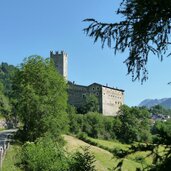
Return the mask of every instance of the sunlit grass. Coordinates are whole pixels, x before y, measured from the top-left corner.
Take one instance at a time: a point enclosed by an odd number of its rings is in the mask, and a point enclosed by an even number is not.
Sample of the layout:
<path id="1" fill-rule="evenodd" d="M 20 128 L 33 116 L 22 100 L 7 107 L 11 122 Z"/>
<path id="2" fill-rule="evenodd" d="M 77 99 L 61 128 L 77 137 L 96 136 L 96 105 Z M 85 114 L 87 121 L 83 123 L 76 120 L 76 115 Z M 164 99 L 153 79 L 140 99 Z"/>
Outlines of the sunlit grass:
<path id="1" fill-rule="evenodd" d="M 8 149 L 5 157 L 3 163 L 2 167 L 2 171 L 23 171 L 17 167 L 16 164 L 18 162 L 18 158 L 17 155 L 19 151 L 21 148 L 21 146 L 17 145 L 10 145 L 9 149 Z"/>
<path id="2" fill-rule="evenodd" d="M 117 141 L 112 141 L 97 139 L 91 138 L 89 137 L 90 140 L 94 142 L 96 142 L 96 143 L 109 148 L 112 149 L 117 148 L 121 149 L 126 150 L 131 146 L 127 144 L 123 144 Z"/>
<path id="3" fill-rule="evenodd" d="M 122 168 L 136 169 L 133 167 L 140 167 L 140 168 L 148 166 L 152 164 L 152 156 L 149 156 L 150 152 L 138 152 L 131 154 L 127 156 L 127 157 L 124 161 L 124 165 L 123 165 L 124 167 Z M 130 146 L 130 145 L 119 143 L 121 142 L 114 141 L 110 141 L 97 139 L 91 138 L 89 137 L 90 140 L 97 143 L 97 144 L 110 149 L 116 149 L 114 148 L 118 149 L 127 150 Z"/>
<path id="4" fill-rule="evenodd" d="M 97 170 L 98 171 L 107 171 L 109 167 L 111 169 L 115 167 L 117 167 L 116 166 L 120 160 L 116 159 L 113 155 L 113 154 L 101 148 L 96 147 L 82 141 L 76 138 L 71 136 L 65 135 L 64 138 L 65 139 L 67 143 L 66 146 L 66 150 L 72 152 L 70 151 L 75 151 L 81 149 L 80 147 L 90 146 L 90 152 L 92 152 L 94 154 L 96 161 L 95 165 Z M 129 156 L 128 158 L 124 159 L 122 170 L 125 171 L 136 171 L 136 168 L 141 168 L 147 165 L 146 160 L 145 163 L 137 162 L 136 160 L 141 157 L 145 156 L 147 153 L 144 154 L 143 152 L 141 153 L 136 153 Z M 110 141 L 95 139 L 90 138 L 95 142 L 107 147 L 112 149 L 113 148 L 128 149 L 129 145 L 119 143 L 119 142 Z M 149 161 L 148 161 L 149 163 L 151 162 Z"/>

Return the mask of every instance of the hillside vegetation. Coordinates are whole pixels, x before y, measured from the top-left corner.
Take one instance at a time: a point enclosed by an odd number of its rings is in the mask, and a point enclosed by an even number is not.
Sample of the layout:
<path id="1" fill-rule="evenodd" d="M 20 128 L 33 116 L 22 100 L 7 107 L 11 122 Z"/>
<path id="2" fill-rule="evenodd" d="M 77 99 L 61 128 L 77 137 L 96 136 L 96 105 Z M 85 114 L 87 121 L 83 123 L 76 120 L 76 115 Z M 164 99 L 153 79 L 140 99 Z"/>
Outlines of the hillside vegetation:
<path id="1" fill-rule="evenodd" d="M 39 56 L 32 56 L 25 59 L 18 70 L 14 71 L 10 66 L 3 64 L 1 68 L 0 79 L 0 114 L 9 120 L 14 119 L 16 123 L 21 123 L 21 124 L 15 136 L 16 139 L 22 146 L 20 151 L 8 150 L 6 169 L 10 171 L 8 161 L 12 161 L 11 156 L 20 161 L 17 166 L 21 169 L 28 171 L 95 171 L 104 171 L 109 168 L 111 169 L 117 166 L 117 169 L 133 171 L 137 169 L 142 170 L 149 165 L 151 166 L 145 170 L 152 171 L 156 171 L 156 167 L 160 171 L 167 170 L 171 170 L 171 149 L 170 145 L 171 139 L 171 120 L 164 122 L 160 121 L 152 122 L 150 113 L 160 112 L 160 108 L 154 108 L 150 111 L 143 107 L 131 107 L 122 105 L 116 117 L 107 117 L 96 112 L 97 102 L 94 97 L 87 97 L 87 103 L 82 113 L 78 113 L 78 110 L 68 104 L 67 93 L 67 85 L 65 80 L 57 73 L 53 63 L 50 59 L 45 59 Z M 62 134 L 70 134 L 80 138 L 78 139 L 74 137 L 65 135 L 66 146 Z M 153 153 L 153 158 L 149 157 L 145 158 L 149 151 Z M 160 151 L 161 145 L 163 148 L 162 155 Z M 81 147 L 89 146 L 83 150 Z M 10 169 L 15 170 L 16 165 Z M 96 168 L 95 170 L 94 161 Z"/>
<path id="2" fill-rule="evenodd" d="M 81 150 L 81 147 L 85 147 L 85 146 L 89 147 L 91 153 L 92 152 L 95 156 L 96 161 L 95 163 L 96 169 L 99 171 L 106 171 L 115 167 L 117 167 L 116 166 L 120 160 L 114 157 L 112 153 L 108 152 L 108 151 L 103 149 L 89 144 L 72 136 L 66 135 L 64 135 L 64 138 L 67 143 L 66 146 L 66 150 L 70 152 L 76 151 L 77 150 Z M 142 168 L 142 164 L 135 161 L 138 157 L 142 157 L 147 155 L 139 152 L 139 153 L 135 154 L 124 160 L 124 163 L 122 169 L 124 171 L 124 170 L 131 171 L 136 171 L 136 168 Z M 91 140 L 98 143 L 99 144 L 112 149 L 113 148 L 117 148 L 126 149 L 130 146 L 128 145 L 122 144 L 118 142 L 106 141 L 105 140 L 93 139 L 91 137 Z M 150 163 L 149 159 L 148 162 L 149 163 Z"/>

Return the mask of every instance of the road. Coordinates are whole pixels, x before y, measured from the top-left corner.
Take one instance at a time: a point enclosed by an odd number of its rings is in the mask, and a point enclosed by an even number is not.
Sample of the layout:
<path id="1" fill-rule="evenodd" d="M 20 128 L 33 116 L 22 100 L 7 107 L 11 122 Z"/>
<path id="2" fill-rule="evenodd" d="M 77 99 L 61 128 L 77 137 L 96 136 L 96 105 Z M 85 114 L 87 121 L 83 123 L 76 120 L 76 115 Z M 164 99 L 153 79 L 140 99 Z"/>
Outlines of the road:
<path id="1" fill-rule="evenodd" d="M 10 130 L 6 130 L 0 131 L 0 145 L 1 147 L 5 145 L 8 141 L 11 141 L 10 137 L 11 139 L 11 137 L 14 133 L 15 131 L 16 133 L 17 129 L 8 129 Z"/>
<path id="2" fill-rule="evenodd" d="M 0 131 L 0 171 L 2 171 L 2 166 L 3 158 L 5 157 L 6 151 L 7 150 L 9 146 L 9 142 L 11 141 L 11 138 L 15 131 L 16 133 L 17 129 L 8 129 L 10 130 L 6 130 Z"/>

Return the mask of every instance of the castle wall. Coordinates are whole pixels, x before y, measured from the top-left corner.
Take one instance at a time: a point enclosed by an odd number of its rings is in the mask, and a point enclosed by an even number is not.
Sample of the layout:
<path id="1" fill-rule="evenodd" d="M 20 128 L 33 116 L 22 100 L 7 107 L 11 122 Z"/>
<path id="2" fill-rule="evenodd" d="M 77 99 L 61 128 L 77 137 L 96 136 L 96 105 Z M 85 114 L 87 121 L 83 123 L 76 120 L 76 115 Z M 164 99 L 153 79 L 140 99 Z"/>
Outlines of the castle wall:
<path id="1" fill-rule="evenodd" d="M 121 105 L 123 105 L 124 101 L 124 95 L 123 91 L 118 90 L 116 89 L 105 87 L 103 87 L 102 90 L 102 111 L 103 115 L 109 116 L 113 116 L 117 115 L 117 111 L 118 112 Z"/>
<path id="2" fill-rule="evenodd" d="M 83 105 L 84 103 L 84 99 L 85 95 L 89 94 L 89 92 L 87 86 L 83 86 L 70 83 L 69 82 L 68 95 L 69 95 L 68 100 L 69 104 L 73 105 L 77 107 L 79 107 Z"/>
<path id="3" fill-rule="evenodd" d="M 119 110 L 120 106 L 123 105 L 124 101 L 124 94 L 123 90 L 120 90 L 108 87 L 95 83 L 88 86 L 77 85 L 75 84 L 69 83 L 69 87 L 68 91 L 69 97 L 69 104 L 79 107 L 83 105 L 84 103 L 84 97 L 87 95 L 92 94 L 96 96 L 98 100 L 99 104 L 99 112 L 106 116 L 115 116 Z"/>
<path id="4" fill-rule="evenodd" d="M 76 85 L 76 84 L 69 83 L 69 87 L 68 92 L 69 96 L 68 100 L 70 104 L 75 106 L 78 107 L 82 106 L 84 103 L 85 98 L 83 98 L 87 95 L 93 94 L 94 95 L 97 97 L 99 104 L 99 112 L 102 113 L 102 86 L 94 84 L 93 84 L 89 86 Z"/>
<path id="5" fill-rule="evenodd" d="M 94 83 L 88 86 L 77 85 L 73 83 L 69 82 L 68 83 L 69 87 L 68 88 L 68 96 L 69 96 L 68 100 L 69 104 L 73 105 L 77 107 L 82 107 L 80 106 L 84 105 L 85 100 L 85 96 L 88 95 L 92 94 L 96 96 L 98 100 L 99 104 L 99 112 L 107 116 L 115 116 L 119 110 L 120 106 L 124 103 L 124 91 L 106 86 L 104 86 L 100 84 Z M 68 78 L 68 58 L 67 54 L 63 51 L 53 53 L 51 50 L 50 54 L 50 58 L 53 59 L 55 66 L 59 73 L 67 80 Z"/>
<path id="6" fill-rule="evenodd" d="M 95 84 L 91 84 L 89 87 L 88 85 L 89 93 L 95 95 L 97 97 L 99 104 L 99 112 L 102 113 L 102 86 L 98 84 L 94 83 Z"/>

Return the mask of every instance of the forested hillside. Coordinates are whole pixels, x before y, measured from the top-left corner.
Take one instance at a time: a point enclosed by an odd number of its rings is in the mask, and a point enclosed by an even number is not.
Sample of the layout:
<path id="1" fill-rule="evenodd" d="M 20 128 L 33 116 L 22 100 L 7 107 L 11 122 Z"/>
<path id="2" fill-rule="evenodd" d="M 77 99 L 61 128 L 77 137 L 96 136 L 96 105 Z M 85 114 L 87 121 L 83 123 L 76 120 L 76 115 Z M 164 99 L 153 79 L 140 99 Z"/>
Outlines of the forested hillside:
<path id="1" fill-rule="evenodd" d="M 12 82 L 12 78 L 13 78 L 16 71 L 18 70 L 17 67 L 16 67 L 12 65 L 10 65 L 7 63 L 2 62 L 0 65 L 0 81 L 3 85 L 4 88 L 3 89 L 4 94 L 7 96 L 9 96 L 10 90 L 11 90 Z"/>

